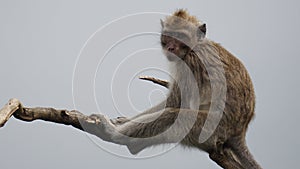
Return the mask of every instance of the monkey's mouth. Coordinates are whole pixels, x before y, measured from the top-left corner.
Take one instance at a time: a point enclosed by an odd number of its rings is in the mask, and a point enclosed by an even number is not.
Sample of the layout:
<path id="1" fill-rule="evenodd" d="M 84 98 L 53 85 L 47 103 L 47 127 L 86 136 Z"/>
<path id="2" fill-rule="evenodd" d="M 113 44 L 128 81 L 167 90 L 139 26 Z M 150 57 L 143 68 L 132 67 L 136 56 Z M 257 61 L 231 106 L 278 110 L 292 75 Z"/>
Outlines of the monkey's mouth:
<path id="1" fill-rule="evenodd" d="M 169 51 L 165 52 L 165 56 L 167 57 L 168 61 L 173 62 L 179 61 L 183 61 L 186 55 L 186 53 L 180 52 L 179 53 L 179 54 L 171 52 L 167 52 Z"/>
<path id="2" fill-rule="evenodd" d="M 177 54 L 169 52 L 168 52 L 165 54 L 168 60 L 171 61 L 176 61 L 180 59 L 180 58 Z"/>

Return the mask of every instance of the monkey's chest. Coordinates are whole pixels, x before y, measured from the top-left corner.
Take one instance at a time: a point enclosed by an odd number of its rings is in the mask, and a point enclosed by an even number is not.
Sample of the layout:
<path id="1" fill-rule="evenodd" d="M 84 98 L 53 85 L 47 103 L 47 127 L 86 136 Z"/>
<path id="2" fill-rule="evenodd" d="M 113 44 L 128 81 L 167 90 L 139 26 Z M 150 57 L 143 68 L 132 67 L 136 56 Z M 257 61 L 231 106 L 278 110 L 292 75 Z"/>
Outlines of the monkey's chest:
<path id="1" fill-rule="evenodd" d="M 193 85 L 185 84 L 187 85 L 182 85 L 180 89 L 178 86 L 173 86 L 167 103 L 169 108 L 170 107 L 183 108 L 198 110 L 201 106 L 205 105 L 209 105 L 211 101 L 211 90 L 210 85 Z"/>

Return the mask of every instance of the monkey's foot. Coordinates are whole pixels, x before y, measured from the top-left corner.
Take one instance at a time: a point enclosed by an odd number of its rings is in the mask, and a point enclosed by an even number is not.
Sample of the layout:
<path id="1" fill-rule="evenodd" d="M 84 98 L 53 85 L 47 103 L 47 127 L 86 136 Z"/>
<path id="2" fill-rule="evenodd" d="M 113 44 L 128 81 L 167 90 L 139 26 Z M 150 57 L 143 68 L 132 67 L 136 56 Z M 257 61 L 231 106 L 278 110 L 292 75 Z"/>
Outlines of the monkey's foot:
<path id="1" fill-rule="evenodd" d="M 98 130 L 97 135 L 97 136 L 106 141 L 112 141 L 112 137 L 116 131 L 114 124 L 111 121 L 106 115 L 100 114 L 93 114 L 88 117 L 93 118 L 94 118 L 97 123 Z"/>

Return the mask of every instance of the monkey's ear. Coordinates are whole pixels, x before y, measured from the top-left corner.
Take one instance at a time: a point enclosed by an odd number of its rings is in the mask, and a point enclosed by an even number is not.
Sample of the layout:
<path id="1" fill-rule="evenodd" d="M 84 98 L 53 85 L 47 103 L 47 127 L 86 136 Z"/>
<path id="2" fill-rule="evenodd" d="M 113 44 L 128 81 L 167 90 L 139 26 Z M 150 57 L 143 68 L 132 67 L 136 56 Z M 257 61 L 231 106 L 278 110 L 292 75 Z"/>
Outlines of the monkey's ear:
<path id="1" fill-rule="evenodd" d="M 160 20 L 162 29 L 163 27 L 164 29 L 164 22 L 161 18 Z"/>
<path id="2" fill-rule="evenodd" d="M 203 24 L 200 26 L 199 25 L 199 29 L 205 36 L 206 32 L 206 24 L 205 23 Z"/>

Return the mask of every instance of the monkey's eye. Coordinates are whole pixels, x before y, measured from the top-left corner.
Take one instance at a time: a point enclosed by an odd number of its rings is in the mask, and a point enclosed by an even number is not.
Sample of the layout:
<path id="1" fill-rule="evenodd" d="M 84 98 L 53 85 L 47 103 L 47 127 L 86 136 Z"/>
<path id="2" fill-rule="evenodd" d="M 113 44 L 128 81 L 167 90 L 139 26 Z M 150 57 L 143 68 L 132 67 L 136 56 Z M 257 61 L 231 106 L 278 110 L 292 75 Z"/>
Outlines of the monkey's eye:
<path id="1" fill-rule="evenodd" d="M 161 41 L 161 44 L 163 47 L 166 46 L 167 42 L 166 44 L 167 39 L 166 41 L 167 36 L 163 35 L 161 37 L 160 43 Z"/>
<path id="2" fill-rule="evenodd" d="M 184 44 L 189 42 L 190 40 L 189 36 L 185 33 L 181 32 L 164 32 L 162 36 L 162 39 L 164 39 L 168 41 L 168 39 L 174 39 L 182 43 L 184 43 Z"/>
<path id="3" fill-rule="evenodd" d="M 178 32 L 174 34 L 174 37 L 179 40 L 182 41 L 188 41 L 189 39 L 189 38 L 186 34 Z"/>

